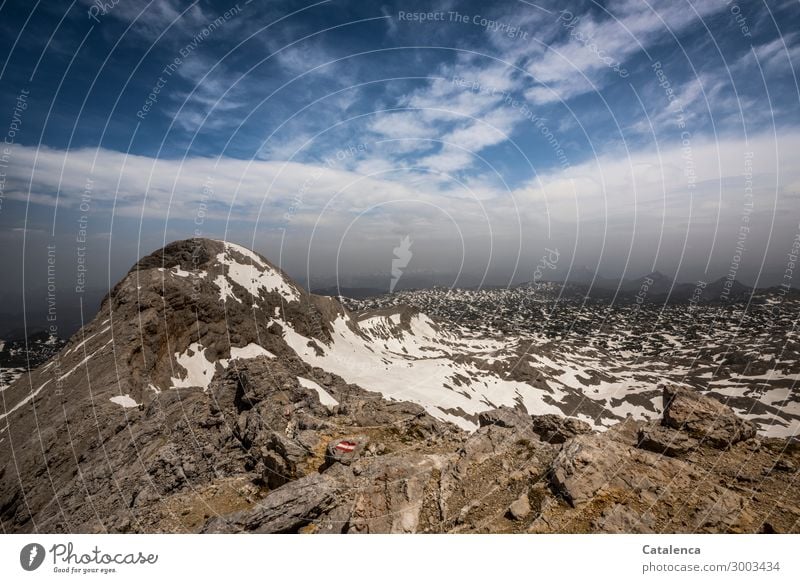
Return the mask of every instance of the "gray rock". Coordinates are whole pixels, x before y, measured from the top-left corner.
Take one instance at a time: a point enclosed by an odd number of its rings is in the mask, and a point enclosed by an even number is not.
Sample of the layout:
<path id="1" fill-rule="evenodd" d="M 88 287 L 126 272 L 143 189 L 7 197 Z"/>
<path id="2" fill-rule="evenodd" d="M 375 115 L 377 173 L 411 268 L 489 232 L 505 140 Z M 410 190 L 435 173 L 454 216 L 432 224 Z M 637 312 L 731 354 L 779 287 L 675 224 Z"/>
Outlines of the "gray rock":
<path id="1" fill-rule="evenodd" d="M 202 532 L 213 533 L 253 532 L 258 533 L 292 533 L 310 524 L 313 520 L 334 507 L 336 500 L 336 492 L 345 484 L 329 476 L 316 474 L 312 474 L 289 483 L 275 490 L 249 510 L 211 519 L 202 527 Z"/>
<path id="2" fill-rule="evenodd" d="M 533 431 L 544 441 L 555 444 L 560 444 L 575 436 L 590 433 L 593 429 L 586 423 L 577 419 L 561 417 L 553 414 L 544 415 L 532 416 L 532 423 Z"/>
<path id="3" fill-rule="evenodd" d="M 363 435 L 359 435 L 334 440 L 329 443 L 326 449 L 326 465 L 329 466 L 337 462 L 345 465 L 349 465 L 360 459 L 369 441 L 367 437 Z"/>
<path id="4" fill-rule="evenodd" d="M 663 419 L 666 426 L 686 432 L 692 437 L 719 449 L 724 449 L 737 442 L 751 438 L 756 434 L 756 427 L 751 423 L 738 417 L 730 408 L 716 400 L 702 395 L 690 389 L 676 386 L 663 386 Z"/>
<path id="5" fill-rule="evenodd" d="M 672 479 L 687 480 L 693 475 L 691 466 L 679 460 L 663 457 L 630 447 L 620 442 L 607 440 L 601 435 L 580 435 L 567 442 L 552 464 L 550 475 L 551 488 L 574 507 L 590 503 L 597 495 L 616 490 L 626 492 L 637 490 L 640 497 L 644 491 L 655 497 L 659 495 L 658 484 L 669 484 Z"/>
<path id="6" fill-rule="evenodd" d="M 346 504 L 351 510 L 348 520 L 348 533 L 413 533 L 419 531 L 426 490 L 435 486 L 436 473 L 441 470 L 445 460 L 439 456 L 408 453 L 400 455 L 392 455 L 362 459 L 351 468 L 357 473 L 357 477 L 347 495 Z"/>
<path id="7" fill-rule="evenodd" d="M 505 406 L 501 407 L 487 411 L 481 412 L 478 416 L 479 426 L 484 427 L 492 425 L 509 428 L 515 427 L 526 428 L 531 426 L 531 418 L 523 411 Z"/>
<path id="8" fill-rule="evenodd" d="M 652 452 L 666 455 L 672 457 L 680 457 L 685 455 L 698 446 L 699 442 L 685 433 L 668 427 L 663 426 L 657 422 L 650 422 L 639 430 L 638 435 L 638 447 Z"/>
<path id="9" fill-rule="evenodd" d="M 716 486 L 707 492 L 693 509 L 693 515 L 696 524 L 695 528 L 713 532 L 728 532 L 738 524 L 751 518 L 747 505 L 747 500 L 738 494 L 720 486 Z"/>
<path id="10" fill-rule="evenodd" d="M 527 492 L 524 492 L 521 496 L 514 501 L 509 507 L 507 513 L 509 517 L 515 520 L 521 521 L 531 514 L 531 507 Z"/>

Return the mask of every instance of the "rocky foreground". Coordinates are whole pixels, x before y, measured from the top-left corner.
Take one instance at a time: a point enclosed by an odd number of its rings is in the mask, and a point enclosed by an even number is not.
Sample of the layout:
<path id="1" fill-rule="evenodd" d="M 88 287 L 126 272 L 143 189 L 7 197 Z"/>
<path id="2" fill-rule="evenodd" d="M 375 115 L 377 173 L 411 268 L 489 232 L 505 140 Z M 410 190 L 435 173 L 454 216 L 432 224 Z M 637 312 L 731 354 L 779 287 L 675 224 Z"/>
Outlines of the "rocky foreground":
<path id="1" fill-rule="evenodd" d="M 214 241 L 178 242 L 141 260 L 105 299 L 100 314 L 52 359 L 2 391 L 5 410 L 0 415 L 0 526 L 3 532 L 251 532 L 278 533 L 480 532 L 547 533 L 600 532 L 800 532 L 800 492 L 797 487 L 800 447 L 796 442 L 757 435 L 756 427 L 719 401 L 673 383 L 660 387 L 660 416 L 649 421 L 630 418 L 601 431 L 576 418 L 557 414 L 528 414 L 533 397 L 498 408 L 470 388 L 491 377 L 463 377 L 468 358 L 448 357 L 450 393 L 482 402 L 469 430 L 448 419 L 464 419 L 437 407 L 398 399 L 346 380 L 348 353 L 362 359 L 373 347 L 382 360 L 396 353 L 395 369 L 426 366 L 439 355 L 407 340 L 415 321 L 406 311 L 371 317 L 350 314 L 334 300 L 310 295 L 253 252 Z M 342 374 L 316 366 L 314 362 L 337 364 Z M 424 377 L 415 395 L 424 395 Z"/>
<path id="2" fill-rule="evenodd" d="M 201 532 L 341 532 L 352 533 L 401 532 L 562 533 L 597 532 L 621 533 L 682 532 L 797 532 L 800 528 L 800 502 L 795 482 L 800 455 L 798 447 L 779 440 L 758 438 L 752 425 L 737 418 L 727 407 L 683 388 L 663 387 L 664 415 L 661 422 L 624 422 L 603 433 L 592 432 L 585 423 L 549 415 L 532 417 L 519 410 L 500 408 L 480 415 L 481 428 L 471 435 L 436 421 L 413 405 L 385 403 L 360 392 L 351 393 L 330 416 L 312 406 L 302 391 L 283 391 L 252 384 L 240 392 L 254 406 L 239 415 L 239 439 L 254 456 L 254 483 L 278 486 L 244 509 L 197 522 Z M 266 429 L 260 420 L 286 397 L 287 433 Z"/>

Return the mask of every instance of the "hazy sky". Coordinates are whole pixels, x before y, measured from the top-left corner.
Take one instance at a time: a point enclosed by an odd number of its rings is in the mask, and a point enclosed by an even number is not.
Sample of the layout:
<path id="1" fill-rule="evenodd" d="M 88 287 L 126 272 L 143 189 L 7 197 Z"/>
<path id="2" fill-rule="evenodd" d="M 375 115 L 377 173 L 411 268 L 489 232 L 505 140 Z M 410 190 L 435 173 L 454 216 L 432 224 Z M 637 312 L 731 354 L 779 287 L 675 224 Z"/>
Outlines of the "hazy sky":
<path id="1" fill-rule="evenodd" d="M 560 274 L 584 265 L 606 276 L 636 277 L 655 268 L 683 281 L 723 277 L 734 263 L 744 283 L 780 284 L 800 220 L 800 98 L 796 68 L 800 58 L 800 1 L 614 0 L 603 2 L 273 2 L 145 1 L 36 3 L 13 0 L 0 3 L 0 129 L 6 149 L 0 158 L 0 221 L 5 298 L 43 287 L 48 245 L 55 245 L 56 269 L 62 301 L 71 301 L 84 252 L 88 287 L 103 289 L 114 283 L 141 254 L 195 233 L 252 245 L 301 281 L 320 287 L 334 282 L 388 285 L 395 248 L 408 236 L 407 275 L 461 283 L 525 281 L 548 249 L 558 249 Z"/>

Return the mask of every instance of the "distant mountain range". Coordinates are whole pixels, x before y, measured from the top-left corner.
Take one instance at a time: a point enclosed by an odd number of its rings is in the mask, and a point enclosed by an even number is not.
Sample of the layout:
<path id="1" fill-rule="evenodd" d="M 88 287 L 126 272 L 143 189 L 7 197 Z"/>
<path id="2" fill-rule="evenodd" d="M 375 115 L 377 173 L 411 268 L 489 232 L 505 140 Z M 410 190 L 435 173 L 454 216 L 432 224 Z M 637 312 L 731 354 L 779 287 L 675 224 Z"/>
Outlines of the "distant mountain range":
<path id="1" fill-rule="evenodd" d="M 710 282 L 701 281 L 678 283 L 662 273 L 656 271 L 634 279 L 618 279 L 598 278 L 591 282 L 573 282 L 571 277 L 569 282 L 553 282 L 564 286 L 565 290 L 593 298 L 641 298 L 641 301 L 662 303 L 667 302 L 737 302 L 746 300 L 756 292 L 774 288 L 752 288 L 734 280 L 728 280 L 725 276 Z M 526 283 L 520 286 L 531 285 Z M 792 290 L 795 294 L 798 290 Z"/>
<path id="2" fill-rule="evenodd" d="M 777 287 L 759 288 L 752 288 L 736 280 L 730 282 L 725 276 L 710 282 L 699 281 L 678 283 L 663 273 L 655 271 L 637 278 L 623 279 L 608 278 L 600 276 L 584 266 L 570 273 L 568 280 L 544 279 L 537 283 L 561 285 L 564 293 L 570 296 L 582 296 L 594 299 L 626 299 L 635 301 L 638 295 L 642 302 L 670 303 L 699 302 L 704 303 L 748 301 L 753 295 L 760 296 L 759 292 L 779 291 Z M 312 290 L 316 294 L 336 297 L 341 296 L 356 299 L 361 299 L 380 296 L 389 293 L 387 287 L 349 287 L 329 286 Z M 464 289 L 493 289 L 506 286 L 484 285 L 482 286 L 458 286 Z M 421 285 L 417 287 L 402 286 L 404 290 L 442 287 Z M 524 288 L 535 285 L 532 281 L 527 281 L 512 287 Z M 792 288 L 782 292 L 794 295 L 800 294 L 797 289 Z"/>

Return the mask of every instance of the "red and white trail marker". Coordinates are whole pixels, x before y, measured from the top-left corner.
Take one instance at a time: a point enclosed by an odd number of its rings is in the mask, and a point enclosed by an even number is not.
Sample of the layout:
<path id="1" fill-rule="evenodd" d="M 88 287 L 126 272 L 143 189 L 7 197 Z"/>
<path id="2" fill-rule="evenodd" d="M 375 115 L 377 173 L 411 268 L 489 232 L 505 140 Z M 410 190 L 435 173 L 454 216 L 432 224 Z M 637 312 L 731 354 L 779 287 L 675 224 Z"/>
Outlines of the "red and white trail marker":
<path id="1" fill-rule="evenodd" d="M 340 441 L 334 448 L 340 451 L 346 453 L 352 452 L 355 448 L 357 444 L 353 442 L 347 441 Z"/>

